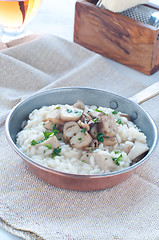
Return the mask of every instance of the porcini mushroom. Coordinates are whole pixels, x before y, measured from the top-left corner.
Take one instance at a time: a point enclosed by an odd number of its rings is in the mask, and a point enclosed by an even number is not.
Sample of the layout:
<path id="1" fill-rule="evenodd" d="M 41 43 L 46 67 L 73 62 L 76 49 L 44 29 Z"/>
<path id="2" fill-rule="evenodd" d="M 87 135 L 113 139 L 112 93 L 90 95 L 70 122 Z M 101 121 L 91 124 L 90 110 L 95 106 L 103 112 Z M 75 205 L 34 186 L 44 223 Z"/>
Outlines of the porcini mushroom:
<path id="1" fill-rule="evenodd" d="M 102 133 L 104 137 L 112 137 L 116 136 L 117 132 L 118 132 L 118 128 L 114 118 L 110 115 L 100 114 L 100 122 L 98 124 L 98 131 Z"/>

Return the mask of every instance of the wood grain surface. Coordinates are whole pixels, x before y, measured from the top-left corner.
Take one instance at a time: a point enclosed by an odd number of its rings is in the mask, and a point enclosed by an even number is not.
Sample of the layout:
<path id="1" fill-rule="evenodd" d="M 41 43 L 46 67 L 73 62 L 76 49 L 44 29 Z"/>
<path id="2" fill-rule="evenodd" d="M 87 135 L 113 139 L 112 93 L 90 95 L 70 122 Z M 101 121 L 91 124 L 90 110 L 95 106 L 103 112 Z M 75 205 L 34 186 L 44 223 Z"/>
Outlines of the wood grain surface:
<path id="1" fill-rule="evenodd" d="M 97 1 L 93 0 L 87 1 L 76 1 L 75 14 L 74 37 L 74 41 L 79 44 L 91 50 L 116 61 L 135 69 L 148 75 L 150 75 L 159 70 L 159 40 L 157 40 L 159 34 L 159 30 L 153 27 L 146 24 L 141 23 L 125 16 L 111 12 L 105 9 L 100 8 L 95 5 Z"/>

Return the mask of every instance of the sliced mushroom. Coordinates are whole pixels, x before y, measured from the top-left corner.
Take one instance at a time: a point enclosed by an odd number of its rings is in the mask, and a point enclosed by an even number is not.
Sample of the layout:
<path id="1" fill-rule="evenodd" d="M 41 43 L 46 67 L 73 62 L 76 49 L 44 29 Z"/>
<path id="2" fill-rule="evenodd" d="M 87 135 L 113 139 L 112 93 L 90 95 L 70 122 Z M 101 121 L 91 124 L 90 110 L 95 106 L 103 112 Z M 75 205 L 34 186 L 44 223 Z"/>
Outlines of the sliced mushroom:
<path id="1" fill-rule="evenodd" d="M 72 122 L 67 122 L 64 124 L 63 131 L 63 136 L 65 140 L 69 140 L 74 136 L 80 131 L 80 129 L 79 125 L 75 122 L 71 121 Z"/>
<path id="2" fill-rule="evenodd" d="M 92 109 L 89 109 L 88 114 L 89 115 L 93 118 L 98 118 L 98 117 L 100 114 L 100 112 L 98 112 Z"/>
<path id="3" fill-rule="evenodd" d="M 91 163 L 91 158 L 95 159 L 94 160 L 95 165 L 99 165 L 98 166 L 100 169 L 106 171 L 104 170 L 109 170 L 111 172 L 115 170 L 117 166 L 110 156 L 107 154 L 103 152 L 104 153 L 87 153 L 83 155 L 80 159 L 82 161 L 87 163 Z"/>
<path id="4" fill-rule="evenodd" d="M 85 106 L 83 102 L 79 100 L 72 106 L 79 109 L 85 110 Z"/>
<path id="5" fill-rule="evenodd" d="M 117 139 L 114 137 L 104 137 L 103 140 L 104 138 L 103 145 L 104 146 L 113 146 L 117 143 Z"/>
<path id="6" fill-rule="evenodd" d="M 121 143 L 120 146 L 120 150 L 123 151 L 128 155 L 128 154 L 133 146 L 134 146 L 134 143 L 130 141 L 126 141 L 125 143 Z"/>
<path id="7" fill-rule="evenodd" d="M 46 140 L 45 141 L 40 143 L 34 146 L 38 146 L 36 147 L 40 146 L 44 146 L 51 145 L 51 146 L 53 149 L 59 147 L 59 143 L 57 137 L 54 135 L 51 136 Z"/>
<path id="8" fill-rule="evenodd" d="M 90 129 L 90 127 L 88 123 L 85 123 L 80 120 L 79 119 L 78 124 L 81 128 L 86 128 L 87 133 Z"/>
<path id="9" fill-rule="evenodd" d="M 48 121 L 54 124 L 58 124 L 63 125 L 65 123 L 62 119 L 61 121 L 60 114 L 60 110 L 59 109 L 55 109 L 50 115 L 49 113 L 49 116 L 43 120 L 43 122 L 47 122 Z"/>
<path id="10" fill-rule="evenodd" d="M 93 139 L 91 143 L 90 142 L 90 147 L 93 149 L 97 148 L 99 143 L 98 143 L 97 139 Z"/>
<path id="11" fill-rule="evenodd" d="M 87 131 L 83 132 L 80 132 L 83 130 L 80 130 L 77 134 L 70 139 L 70 145 L 75 148 L 80 149 L 84 148 L 85 147 L 89 146 L 92 140 L 92 138 L 88 132 Z"/>
<path id="12" fill-rule="evenodd" d="M 53 128 L 53 123 L 49 121 L 47 121 L 43 123 L 44 128 L 47 130 L 51 131 Z"/>
<path id="13" fill-rule="evenodd" d="M 118 127 L 116 123 L 114 118 L 110 115 L 108 115 L 100 114 L 100 122 L 98 124 L 98 131 L 102 133 L 104 137 L 112 137 L 116 136 L 116 135 L 118 131 Z"/>
<path id="14" fill-rule="evenodd" d="M 131 149 L 128 155 L 128 156 L 130 159 L 131 160 L 135 159 L 136 158 L 142 154 L 149 150 L 149 149 L 146 143 L 138 142 L 140 141 L 135 141 L 134 145 Z"/>
<path id="15" fill-rule="evenodd" d="M 96 139 L 98 134 L 97 125 L 95 124 L 90 130 L 89 132 L 91 136 L 95 139 Z"/>
<path id="16" fill-rule="evenodd" d="M 68 105 L 65 105 L 64 107 L 60 109 L 60 119 L 64 121 L 77 121 L 82 117 L 83 111 L 83 110 L 76 108 L 73 107 Z"/>
<path id="17" fill-rule="evenodd" d="M 84 112 L 83 111 L 83 116 L 84 116 L 87 122 L 90 122 L 88 121 L 92 120 L 92 118 L 88 113 Z"/>

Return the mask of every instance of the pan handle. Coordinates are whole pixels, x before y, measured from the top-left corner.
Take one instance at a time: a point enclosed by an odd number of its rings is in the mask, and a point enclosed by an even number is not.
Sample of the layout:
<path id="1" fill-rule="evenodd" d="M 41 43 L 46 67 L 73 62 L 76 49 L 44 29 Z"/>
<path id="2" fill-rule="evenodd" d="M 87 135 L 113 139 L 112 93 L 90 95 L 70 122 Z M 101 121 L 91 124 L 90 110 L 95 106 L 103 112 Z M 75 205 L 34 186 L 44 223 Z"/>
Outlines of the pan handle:
<path id="1" fill-rule="evenodd" d="M 154 97 L 159 94 L 159 81 L 150 86 L 146 88 L 140 92 L 133 96 L 129 98 L 131 100 L 139 104 L 140 104 Z"/>

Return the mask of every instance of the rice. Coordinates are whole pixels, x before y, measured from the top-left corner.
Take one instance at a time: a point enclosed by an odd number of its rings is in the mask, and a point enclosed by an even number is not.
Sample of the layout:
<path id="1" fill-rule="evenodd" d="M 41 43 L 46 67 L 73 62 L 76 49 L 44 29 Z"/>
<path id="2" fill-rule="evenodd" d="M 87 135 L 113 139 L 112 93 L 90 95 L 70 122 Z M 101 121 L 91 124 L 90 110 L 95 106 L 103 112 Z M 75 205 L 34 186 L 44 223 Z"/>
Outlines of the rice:
<path id="1" fill-rule="evenodd" d="M 111 171 L 109 168 L 103 170 L 95 160 L 92 154 L 90 158 L 90 162 L 82 161 L 81 159 L 88 151 L 71 147 L 69 143 L 65 143 L 62 137 L 58 137 L 59 147 L 61 150 L 59 155 L 52 157 L 52 149 L 49 149 L 46 145 L 42 146 L 38 145 L 34 146 L 30 143 L 34 140 L 38 142 L 44 137 L 45 127 L 43 120 L 46 118 L 57 108 L 63 107 L 63 105 L 57 104 L 59 105 L 43 106 L 40 110 L 36 109 L 30 114 L 26 125 L 17 135 L 16 143 L 20 150 L 34 161 L 42 165 L 58 171 L 68 173 L 85 175 L 90 174 L 101 174 L 108 173 Z M 116 135 L 117 143 L 113 146 L 104 146 L 102 142 L 99 144 L 98 148 L 94 149 L 93 152 L 95 154 L 101 154 L 108 157 L 112 159 L 120 159 L 120 164 L 115 164 L 113 171 L 117 171 L 129 167 L 132 162 L 127 153 L 125 149 L 132 148 L 136 140 L 146 145 L 146 137 L 137 127 L 134 123 L 130 121 L 124 116 L 122 116 L 120 112 L 115 112 L 115 114 L 112 114 L 114 110 L 110 108 L 99 107 L 98 109 L 103 112 L 107 114 L 111 114 L 117 123 L 119 119 L 123 123 L 118 125 L 118 132 Z M 85 108 L 88 112 L 93 111 L 98 107 L 94 106 L 85 106 Z"/>

